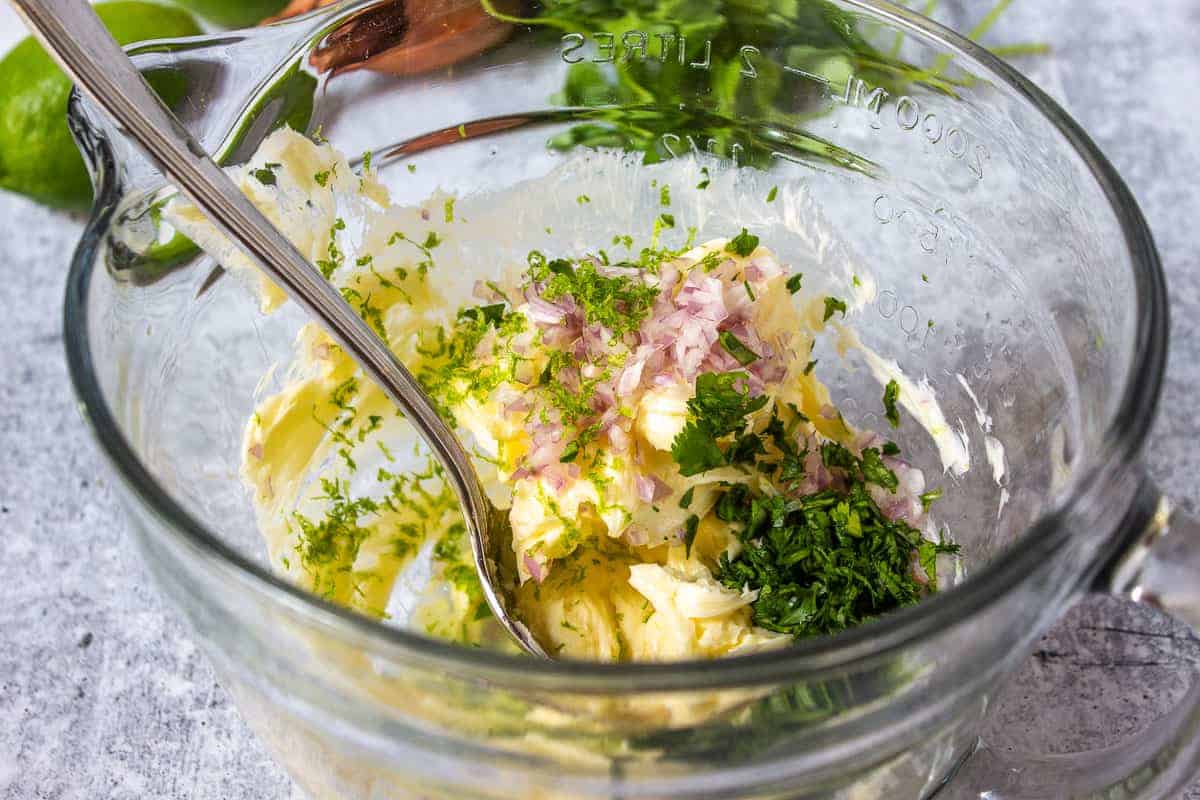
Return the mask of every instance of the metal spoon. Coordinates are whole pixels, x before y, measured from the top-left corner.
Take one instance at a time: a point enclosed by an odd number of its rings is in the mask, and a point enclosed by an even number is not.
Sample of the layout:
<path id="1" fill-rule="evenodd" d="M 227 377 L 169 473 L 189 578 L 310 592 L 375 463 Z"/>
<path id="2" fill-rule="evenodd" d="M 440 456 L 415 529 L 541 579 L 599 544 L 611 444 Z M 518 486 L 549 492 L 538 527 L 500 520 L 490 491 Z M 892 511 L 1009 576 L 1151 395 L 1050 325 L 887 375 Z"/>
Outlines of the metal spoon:
<path id="1" fill-rule="evenodd" d="M 463 508 L 484 593 L 491 610 L 524 649 L 538 656 L 547 656 L 527 627 L 515 616 L 511 577 L 502 574 L 502 551 L 509 539 L 508 517 L 491 503 L 463 446 L 441 418 L 410 372 L 308 261 L 243 194 L 161 102 L 85 0 L 13 0 L 28 25 L 73 80 L 109 114 L 175 184 L 293 300 L 323 327 L 402 411 L 422 435 L 445 470 Z"/>

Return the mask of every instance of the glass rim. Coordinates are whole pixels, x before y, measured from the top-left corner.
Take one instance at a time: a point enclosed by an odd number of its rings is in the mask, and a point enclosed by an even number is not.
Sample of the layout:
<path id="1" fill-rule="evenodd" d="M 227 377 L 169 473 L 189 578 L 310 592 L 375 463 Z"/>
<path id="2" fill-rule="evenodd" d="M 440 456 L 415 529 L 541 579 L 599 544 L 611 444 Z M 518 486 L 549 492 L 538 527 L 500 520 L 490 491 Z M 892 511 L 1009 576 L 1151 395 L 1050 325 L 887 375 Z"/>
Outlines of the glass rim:
<path id="1" fill-rule="evenodd" d="M 1101 443 L 1085 461 L 1079 478 L 1057 504 L 1028 526 L 1008 552 L 984 566 L 965 583 L 836 636 L 802 640 L 787 649 L 722 659 L 669 662 L 610 663 L 537 659 L 459 645 L 381 623 L 315 596 L 235 551 L 172 498 L 147 469 L 121 431 L 99 385 L 88 337 L 87 297 L 97 262 L 96 250 L 113 216 L 117 189 L 111 153 L 100 174 L 92 212 L 71 263 L 64 306 L 64 339 L 69 373 L 85 419 L 102 452 L 130 492 L 209 567 L 319 627 L 327 627 L 370 652 L 420 666 L 526 687 L 599 693 L 706 690 L 792 680 L 883 655 L 943 630 L 1002 598 L 1064 544 L 1068 529 L 1061 522 L 1070 512 L 1083 504 L 1135 458 L 1154 420 L 1166 362 L 1168 326 L 1165 276 L 1148 225 L 1129 189 L 1091 139 L 1057 103 L 999 57 L 934 21 L 884 0 L 838 0 L 868 16 L 909 31 L 982 68 L 1041 114 L 1085 163 L 1118 220 L 1135 275 L 1137 310 L 1134 348 L 1120 402 L 1106 425 Z M 78 96 L 73 93 L 70 112 L 73 124 L 83 124 L 78 113 Z"/>

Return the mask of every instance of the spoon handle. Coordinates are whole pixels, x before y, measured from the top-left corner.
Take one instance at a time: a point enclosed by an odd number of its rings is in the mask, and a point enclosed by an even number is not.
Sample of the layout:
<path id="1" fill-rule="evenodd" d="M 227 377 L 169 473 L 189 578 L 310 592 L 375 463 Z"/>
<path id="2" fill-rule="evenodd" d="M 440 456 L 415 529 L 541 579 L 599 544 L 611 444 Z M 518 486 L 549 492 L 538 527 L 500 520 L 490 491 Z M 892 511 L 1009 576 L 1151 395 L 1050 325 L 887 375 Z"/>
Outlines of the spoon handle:
<path id="1" fill-rule="evenodd" d="M 28 25 L 73 80 L 109 114 L 173 182 L 294 301 L 329 333 L 414 424 L 446 471 L 473 528 L 487 519 L 488 505 L 463 446 L 445 424 L 413 376 L 309 262 L 247 198 L 161 102 L 85 0 L 13 0 Z"/>

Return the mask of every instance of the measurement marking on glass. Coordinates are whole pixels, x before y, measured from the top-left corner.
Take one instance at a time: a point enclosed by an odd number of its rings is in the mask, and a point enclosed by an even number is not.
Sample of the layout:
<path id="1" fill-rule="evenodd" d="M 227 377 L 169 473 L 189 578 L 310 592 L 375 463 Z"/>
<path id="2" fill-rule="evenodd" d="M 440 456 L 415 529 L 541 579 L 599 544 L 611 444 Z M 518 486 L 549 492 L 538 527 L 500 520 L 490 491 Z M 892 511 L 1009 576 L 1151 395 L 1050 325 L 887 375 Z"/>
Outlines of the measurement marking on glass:
<path id="1" fill-rule="evenodd" d="M 920 219 L 918 214 L 907 209 L 897 209 L 888 194 L 879 194 L 873 204 L 873 213 L 877 222 L 882 225 L 887 225 L 894 222 L 899 224 L 908 219 L 910 225 L 916 233 L 916 239 L 922 250 L 931 254 L 936 253 L 939 238 L 941 231 L 937 225 Z"/>
<path id="2" fill-rule="evenodd" d="M 660 155 L 675 159 L 686 153 L 715 156 L 719 159 L 727 159 L 732 162 L 734 166 L 740 166 L 744 147 L 741 143 L 733 142 L 723 149 L 717 138 L 710 137 L 704 140 L 703 147 L 691 133 L 682 135 L 671 132 L 660 134 L 658 140 Z"/>
<path id="3" fill-rule="evenodd" d="M 890 321 L 894 320 L 908 340 L 919 340 L 919 349 L 926 349 L 930 336 L 934 334 L 935 326 L 928 324 L 931 320 L 927 320 L 925 325 L 921 326 L 922 315 L 913 305 L 904 303 L 896 291 L 887 288 L 879 293 L 874 304 L 875 309 L 881 318 Z"/>
<path id="4" fill-rule="evenodd" d="M 784 64 L 781 68 L 786 72 L 800 76 L 823 85 L 826 89 L 830 89 L 830 82 L 822 76 L 803 70 L 804 69 Z"/>
<path id="5" fill-rule="evenodd" d="M 766 66 L 775 65 L 784 72 L 814 83 L 834 103 L 866 111 L 871 117 L 870 128 L 880 130 L 890 115 L 897 129 L 906 132 L 920 131 L 920 136 L 936 151 L 964 164 L 978 181 L 984 180 L 984 164 L 992 159 L 988 148 L 959 126 L 950 124 L 936 111 L 923 108 L 920 100 L 909 95 L 895 95 L 852 74 L 836 88 L 827 77 L 799 67 L 767 60 Z M 675 33 L 651 33 L 637 28 L 621 32 L 567 33 L 561 36 L 560 59 L 571 66 L 586 61 L 597 64 L 646 62 L 675 63 L 682 67 L 705 71 L 713 69 L 713 45 L 711 40 L 693 40 L 690 50 L 687 36 Z M 740 77 L 756 81 L 761 75 L 763 52 L 758 46 L 743 43 L 729 60 L 735 60 Z M 710 138 L 702 148 L 689 137 L 689 149 L 732 159 L 738 165 L 742 144 L 731 145 L 726 153 L 717 152 L 721 147 Z M 663 155 L 678 157 L 682 140 L 677 134 L 663 134 L 658 141 Z M 922 237 L 922 247 L 931 252 L 926 237 Z M 890 103 L 894 110 L 888 114 L 883 113 Z M 783 158 L 783 154 L 772 152 L 772 158 Z M 836 118 L 831 124 L 838 127 Z"/>
<path id="6" fill-rule="evenodd" d="M 567 64 L 576 64 L 586 61 L 597 64 L 642 62 L 656 60 L 664 64 L 674 59 L 678 65 L 708 72 L 712 66 L 712 40 L 704 40 L 693 52 L 693 59 L 688 59 L 688 40 L 686 36 L 673 33 L 651 33 L 638 29 L 631 29 L 620 33 L 598 32 L 587 34 L 572 31 L 561 36 L 560 59 Z M 758 48 L 747 44 L 738 51 L 742 62 L 742 74 L 748 77 L 757 77 L 757 71 L 750 57 L 759 54 Z"/>

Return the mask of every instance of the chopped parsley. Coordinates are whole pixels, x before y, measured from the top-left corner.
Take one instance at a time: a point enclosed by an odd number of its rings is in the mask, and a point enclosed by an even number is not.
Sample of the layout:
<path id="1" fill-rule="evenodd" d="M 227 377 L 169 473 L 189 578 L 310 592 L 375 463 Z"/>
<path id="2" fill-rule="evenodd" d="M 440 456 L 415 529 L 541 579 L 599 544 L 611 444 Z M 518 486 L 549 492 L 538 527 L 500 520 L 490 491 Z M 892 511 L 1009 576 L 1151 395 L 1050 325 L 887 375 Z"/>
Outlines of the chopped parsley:
<path id="1" fill-rule="evenodd" d="M 794 295 L 801 289 L 803 274 L 800 272 L 789 277 L 785 285 L 790 294 Z"/>
<path id="2" fill-rule="evenodd" d="M 660 206 L 666 207 L 671 205 L 671 198 L 670 187 L 667 185 L 663 185 L 660 190 Z"/>
<path id="3" fill-rule="evenodd" d="M 743 366 L 747 366 L 752 363 L 758 360 L 759 356 L 751 350 L 732 333 L 728 331 L 722 331 L 718 337 L 719 342 L 724 349 Z"/>
<path id="4" fill-rule="evenodd" d="M 685 545 L 685 557 L 690 557 L 690 552 L 698 531 L 700 519 L 696 514 L 692 514 L 687 519 L 685 525 L 684 543 Z"/>
<path id="5" fill-rule="evenodd" d="M 770 203 L 775 201 L 777 194 L 778 190 L 776 186 L 773 186 L 768 193 L 766 198 L 766 202 Z"/>
<path id="6" fill-rule="evenodd" d="M 709 171 L 707 167 L 701 167 L 700 171 L 703 177 L 701 181 L 696 186 L 696 190 L 703 190 L 708 188 L 711 182 Z"/>
<path id="7" fill-rule="evenodd" d="M 897 407 L 897 402 L 899 398 L 900 390 L 898 382 L 893 378 L 886 385 L 882 400 L 886 417 L 890 425 L 894 428 L 898 428 L 900 424 L 900 419 Z"/>
<path id="8" fill-rule="evenodd" d="M 672 454 L 679 467 L 681 475 L 688 477 L 728 464 L 729 460 L 719 444 L 719 440 L 745 427 L 746 417 L 764 407 L 768 401 L 767 396 L 750 397 L 747 388 L 739 388 L 739 383 L 744 384 L 748 376 L 745 372 L 704 373 L 697 377 L 695 397 L 688 401 L 689 421 L 672 443 Z"/>
<path id="9" fill-rule="evenodd" d="M 835 313 L 840 312 L 844 319 L 847 309 L 846 303 L 839 298 L 831 297 L 826 297 L 824 301 L 825 311 L 824 309 L 823 321 L 827 322 L 832 318 Z"/>
<path id="10" fill-rule="evenodd" d="M 930 591 L 936 591 L 936 555 L 959 552 L 956 544 L 925 541 L 920 532 L 902 519 L 890 520 L 867 492 L 867 483 L 885 479 L 878 451 L 866 450 L 862 461 L 840 445 L 828 449 L 825 463 L 842 477 L 846 489 L 827 488 L 802 497 L 758 496 L 745 485 L 732 486 L 717 500 L 716 513 L 721 520 L 733 524 L 743 548 L 735 558 L 722 554 L 716 578 L 731 591 L 757 590 L 752 610 L 753 624 L 798 638 L 832 634 L 918 601 L 925 592 L 911 565 L 916 554 Z"/>
<path id="11" fill-rule="evenodd" d="M 725 247 L 725 251 L 735 254 L 741 257 L 747 257 L 752 254 L 759 244 L 759 237 L 749 233 L 744 227 L 740 233 L 729 241 Z"/>
<path id="12" fill-rule="evenodd" d="M 939 487 L 930 491 L 924 493 L 919 496 L 920 501 L 924 510 L 928 511 L 932 504 L 942 496 L 942 491 Z"/>
<path id="13" fill-rule="evenodd" d="M 688 488 L 681 497 L 679 501 L 679 507 L 686 510 L 690 507 L 694 497 L 695 488 L 694 486 Z"/>
<path id="14" fill-rule="evenodd" d="M 458 313 L 458 317 L 480 321 L 493 327 L 499 327 L 504 318 L 506 303 L 497 303 L 482 306 L 463 308 Z"/>
<path id="15" fill-rule="evenodd" d="M 280 168 L 283 164 L 276 162 L 271 162 L 266 164 L 261 168 L 256 169 L 250 174 L 263 185 L 273 186 L 277 184 L 276 170 Z"/>
<path id="16" fill-rule="evenodd" d="M 862 450 L 861 470 L 865 481 L 882 487 L 894 493 L 898 486 L 898 479 L 894 472 L 884 464 L 879 450 L 872 448 Z"/>

